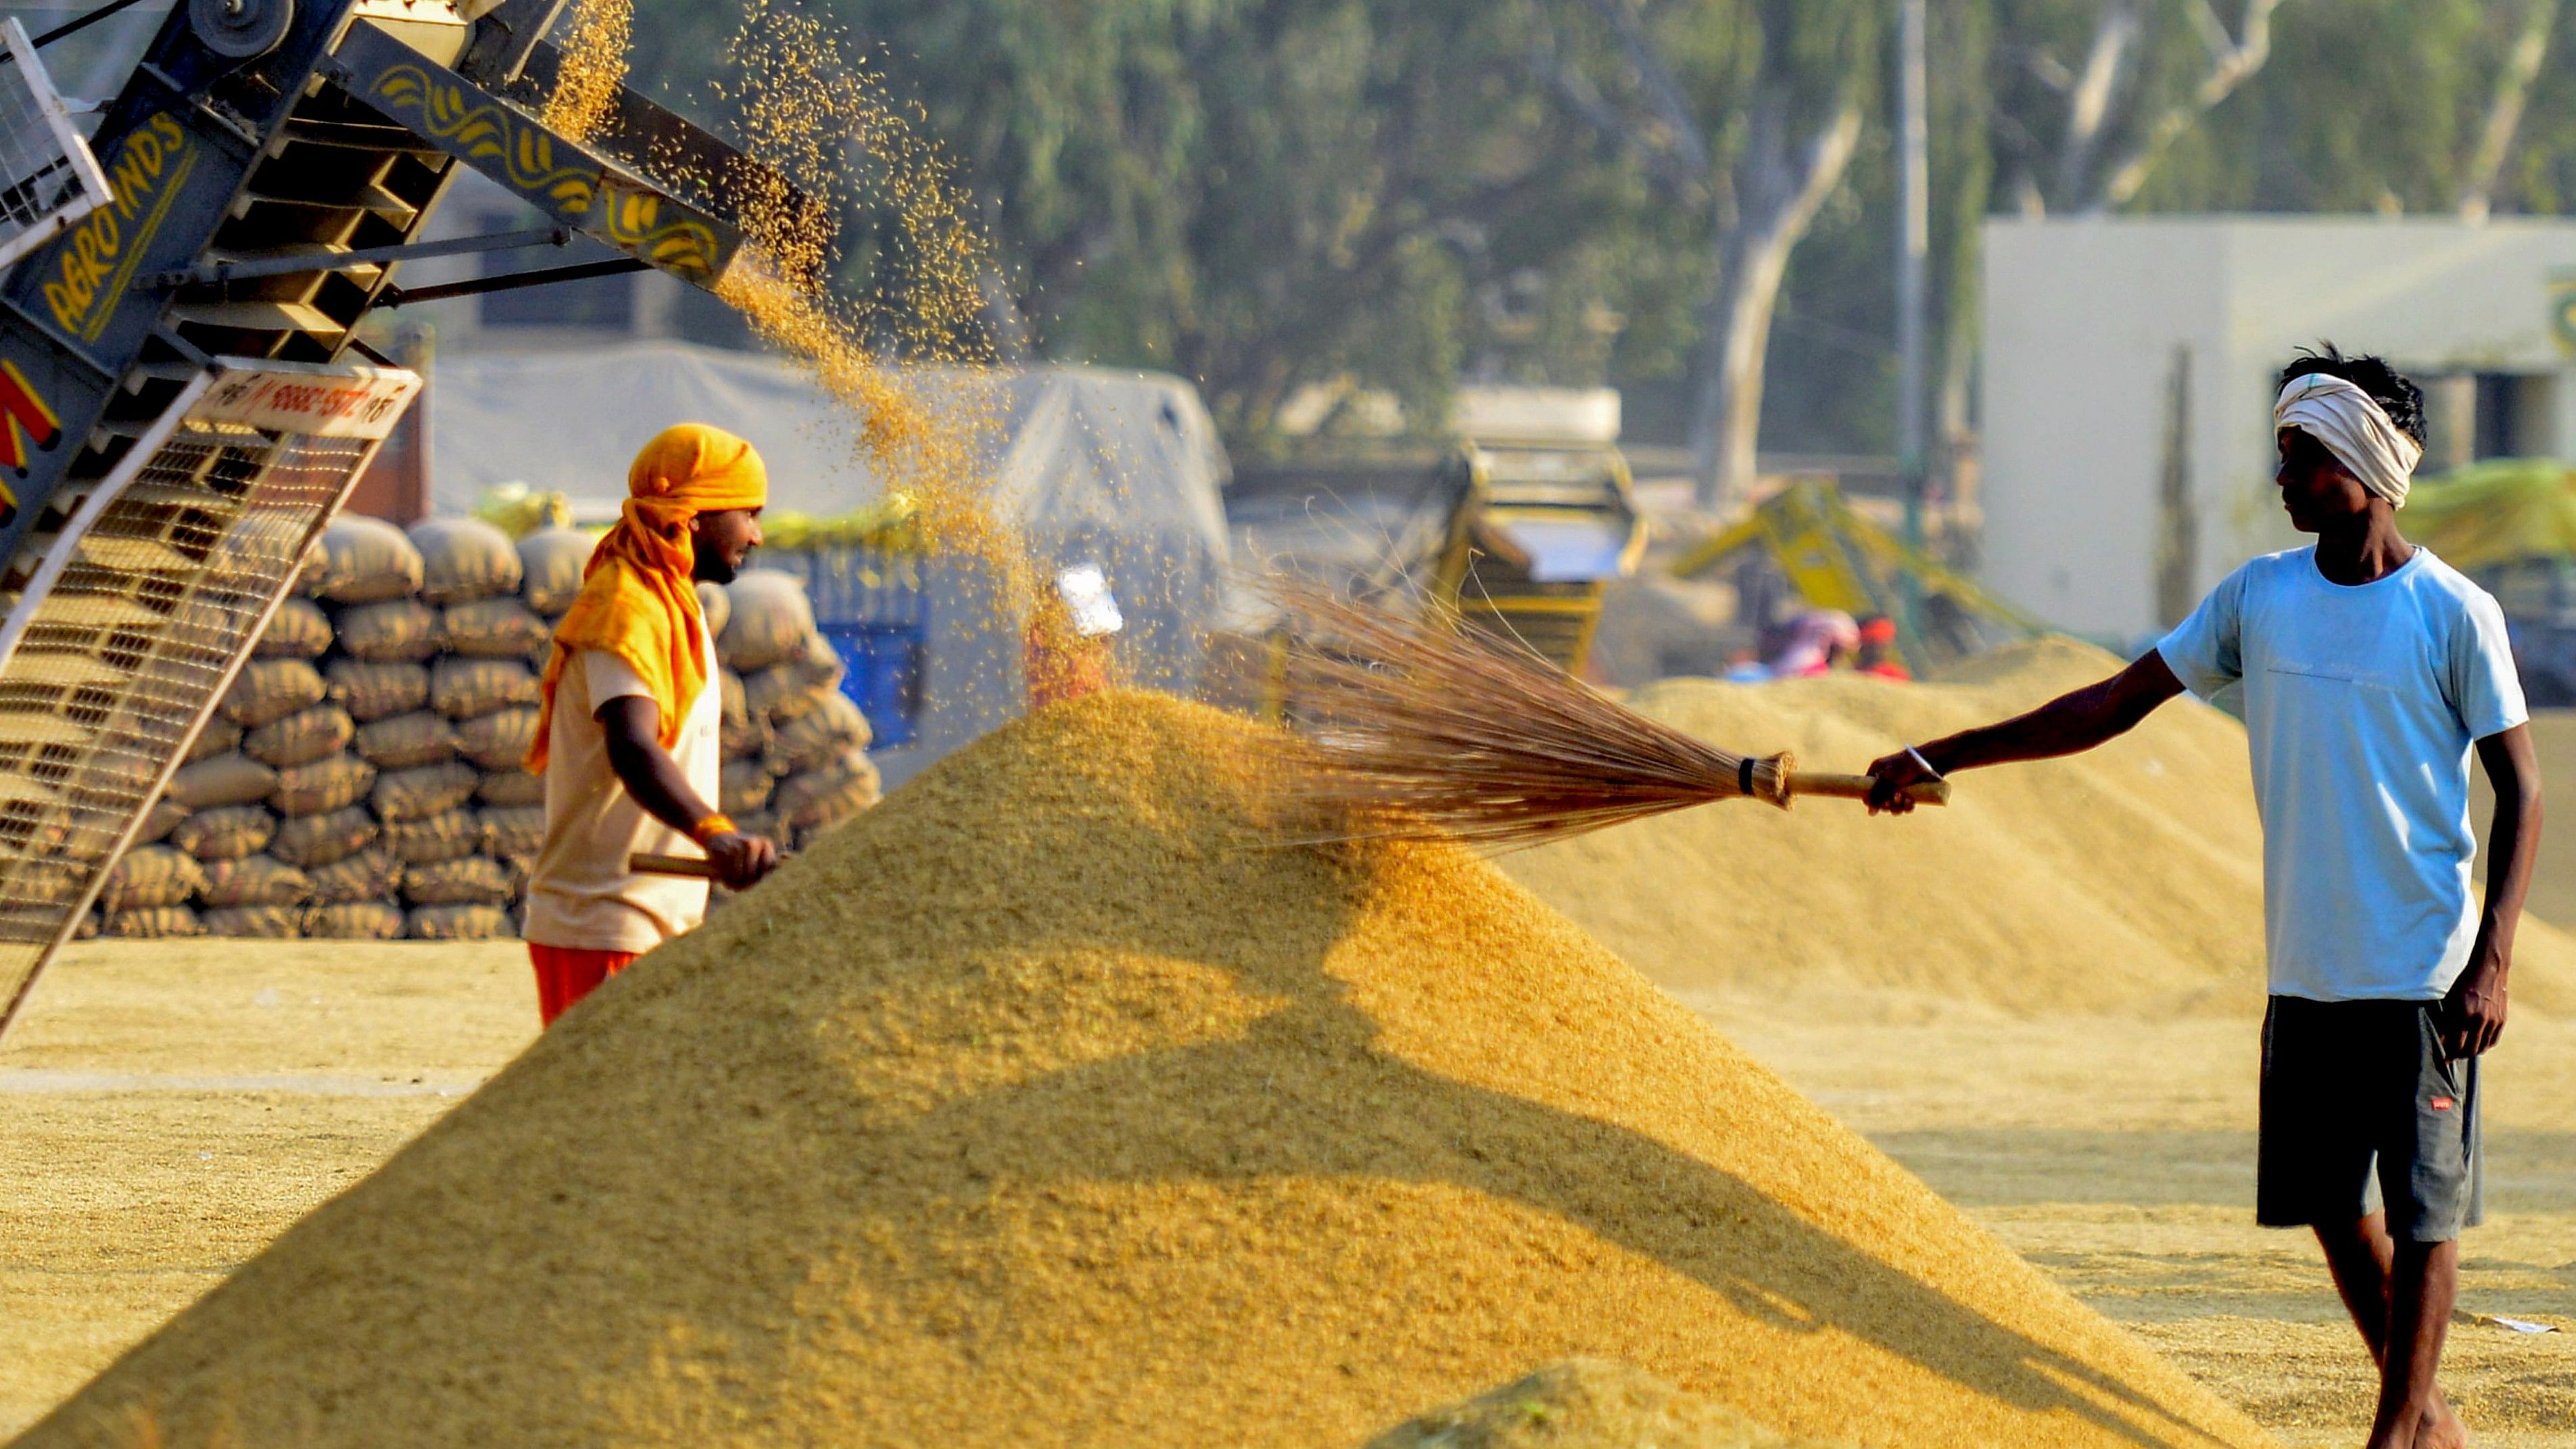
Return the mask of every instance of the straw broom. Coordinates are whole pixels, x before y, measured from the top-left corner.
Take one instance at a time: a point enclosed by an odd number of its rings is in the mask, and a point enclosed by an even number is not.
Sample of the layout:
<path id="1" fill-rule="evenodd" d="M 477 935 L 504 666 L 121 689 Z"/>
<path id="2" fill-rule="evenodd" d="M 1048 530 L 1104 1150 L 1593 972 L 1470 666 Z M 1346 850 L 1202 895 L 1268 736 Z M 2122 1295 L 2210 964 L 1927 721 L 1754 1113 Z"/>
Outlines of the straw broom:
<path id="1" fill-rule="evenodd" d="M 1576 836 L 1613 825 L 1732 798 L 1756 798 L 1785 809 L 1802 795 L 1865 799 L 1871 776 L 1801 772 L 1790 754 L 1756 757 L 1730 754 L 1636 713 L 1580 683 L 1523 643 L 1487 637 L 1442 614 L 1416 623 L 1338 597 L 1312 585 L 1273 579 L 1262 586 L 1291 622 L 1285 685 L 1300 754 L 1274 783 L 1288 819 L 1320 829 L 1319 840 L 1454 838 L 1488 851 L 1507 851 Z M 1948 783 L 1931 781 L 1908 791 L 1919 804 L 1947 804 Z"/>
<path id="2" fill-rule="evenodd" d="M 1469 631 L 1451 614 L 1416 622 L 1346 600 L 1315 586 L 1273 576 L 1256 586 L 1283 609 L 1291 627 L 1285 684 L 1299 747 L 1270 781 L 1274 804 L 1308 844 L 1373 839 L 1453 838 L 1496 853 L 1560 840 L 1622 823 L 1733 798 L 1757 798 L 1786 809 L 1801 795 L 1863 800 L 1873 784 L 1871 776 L 1798 771 L 1790 753 L 1759 757 L 1733 755 L 1644 717 L 1583 685 L 1526 645 Z M 637 854 L 629 863 L 638 872 L 712 878 L 704 859 Z M 1907 791 L 1918 804 L 1947 804 L 1948 782 L 1929 782 Z"/>

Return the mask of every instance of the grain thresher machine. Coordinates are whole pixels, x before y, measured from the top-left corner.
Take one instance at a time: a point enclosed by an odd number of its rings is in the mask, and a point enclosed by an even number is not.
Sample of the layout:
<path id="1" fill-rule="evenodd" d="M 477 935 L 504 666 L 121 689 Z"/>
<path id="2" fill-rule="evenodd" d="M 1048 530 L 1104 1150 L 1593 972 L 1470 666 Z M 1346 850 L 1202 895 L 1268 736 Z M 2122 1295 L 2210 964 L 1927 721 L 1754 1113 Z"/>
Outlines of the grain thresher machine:
<path id="1" fill-rule="evenodd" d="M 1455 439 L 1431 462 L 1401 458 L 1376 466 L 1239 474 L 1227 495 L 1228 524 L 1252 559 L 1342 596 L 1465 627 L 1535 653 L 1573 674 L 1584 670 L 1610 583 L 1635 574 L 1647 542 L 1625 457 L 1610 439 L 1487 431 Z M 1215 633 L 1203 694 L 1210 702 L 1275 719 L 1298 712 L 1288 690 L 1291 622 L 1256 588 L 1239 587 L 1229 605 L 1230 620 Z"/>
<path id="2" fill-rule="evenodd" d="M 0 1031 L 92 906 L 104 878 L 240 669 L 318 538 L 422 383 L 359 341 L 357 323 L 373 307 L 652 266 L 712 289 L 741 252 L 748 217 L 821 215 L 787 183 L 685 120 L 621 90 L 594 142 L 575 143 L 538 119 L 565 63 L 543 35 L 567 0 L 179 0 L 88 137 L 70 122 L 40 63 L 41 45 L 136 0 L 117 0 L 34 41 L 11 19 L 0 32 L 0 609 Z M 546 228 L 426 244 L 416 239 L 460 167 L 479 171 L 544 212 Z M 394 281 L 403 260 L 564 244 L 577 234 L 609 244 L 622 258 L 404 291 Z"/>

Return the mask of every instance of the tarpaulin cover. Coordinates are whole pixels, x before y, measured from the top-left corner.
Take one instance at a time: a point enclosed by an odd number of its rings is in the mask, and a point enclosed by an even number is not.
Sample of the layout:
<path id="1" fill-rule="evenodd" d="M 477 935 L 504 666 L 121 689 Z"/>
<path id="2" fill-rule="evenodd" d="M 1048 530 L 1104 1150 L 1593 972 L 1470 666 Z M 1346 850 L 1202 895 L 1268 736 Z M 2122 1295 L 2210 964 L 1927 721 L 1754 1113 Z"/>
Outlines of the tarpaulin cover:
<path id="1" fill-rule="evenodd" d="M 567 494 L 581 517 L 608 517 L 623 494 L 626 459 L 675 420 L 707 421 L 752 439 L 769 464 L 772 507 L 831 518 L 874 504 L 884 491 L 853 442 L 853 422 L 791 361 L 660 340 L 552 351 L 444 355 L 438 360 L 430 394 L 434 509 L 444 517 L 469 512 L 488 489 L 514 482 Z M 1055 367 L 1024 370 L 998 380 L 999 424 L 991 429 L 991 511 L 1024 534 L 1047 575 L 1090 562 L 1102 566 L 1125 622 L 1117 657 L 1136 683 L 1182 692 L 1195 686 L 1204 629 L 1218 604 L 1227 540 L 1221 493 L 1230 471 L 1213 423 L 1191 385 L 1166 375 Z M 945 557 L 923 571 L 930 631 L 921 716 L 914 741 L 878 756 L 890 785 L 1024 708 L 1022 645 L 1015 631 L 990 627 L 992 580 L 964 561 Z M 965 386 L 957 373 L 922 368 L 904 374 L 937 405 L 939 389 Z M 790 565 L 777 553 L 754 564 Z"/>

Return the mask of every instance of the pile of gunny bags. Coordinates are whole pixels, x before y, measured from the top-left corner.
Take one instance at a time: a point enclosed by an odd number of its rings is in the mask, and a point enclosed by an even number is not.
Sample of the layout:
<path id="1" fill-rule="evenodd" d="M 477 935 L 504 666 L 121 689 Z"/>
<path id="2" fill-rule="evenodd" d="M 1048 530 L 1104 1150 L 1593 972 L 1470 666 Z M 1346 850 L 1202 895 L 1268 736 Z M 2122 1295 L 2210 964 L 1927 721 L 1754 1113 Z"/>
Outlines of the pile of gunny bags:
<path id="1" fill-rule="evenodd" d="M 430 521 L 405 531 L 371 518 L 347 517 L 332 525 L 235 684 L 108 880 L 85 932 L 125 938 L 218 937 L 465 940 L 513 937 L 545 822 L 543 781 L 522 768 L 537 727 L 539 690 L 556 623 L 578 593 L 594 536 L 571 529 L 545 529 L 516 542 L 481 520 Z M 865 716 L 840 690 L 844 666 L 817 630 L 802 586 L 792 574 L 749 569 L 730 587 L 699 586 L 723 664 L 724 813 L 789 850 L 870 808 L 880 793 Z"/>

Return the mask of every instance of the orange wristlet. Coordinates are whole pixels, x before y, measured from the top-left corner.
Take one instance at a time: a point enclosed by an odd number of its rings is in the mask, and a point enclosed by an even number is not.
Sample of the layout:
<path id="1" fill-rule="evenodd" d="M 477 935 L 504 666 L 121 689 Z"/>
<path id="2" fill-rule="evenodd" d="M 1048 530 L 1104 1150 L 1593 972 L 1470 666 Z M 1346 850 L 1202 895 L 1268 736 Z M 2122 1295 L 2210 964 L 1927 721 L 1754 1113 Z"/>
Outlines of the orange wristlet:
<path id="1" fill-rule="evenodd" d="M 738 828 L 733 820 L 720 813 L 711 815 L 700 821 L 688 832 L 691 839 L 702 847 L 707 846 L 712 839 L 721 835 L 736 833 Z"/>

